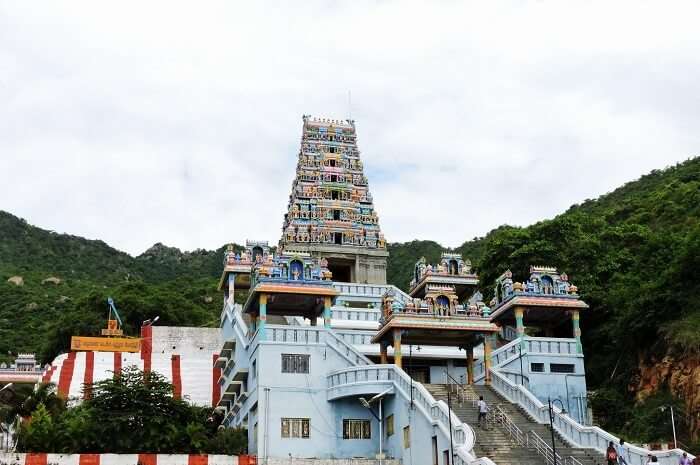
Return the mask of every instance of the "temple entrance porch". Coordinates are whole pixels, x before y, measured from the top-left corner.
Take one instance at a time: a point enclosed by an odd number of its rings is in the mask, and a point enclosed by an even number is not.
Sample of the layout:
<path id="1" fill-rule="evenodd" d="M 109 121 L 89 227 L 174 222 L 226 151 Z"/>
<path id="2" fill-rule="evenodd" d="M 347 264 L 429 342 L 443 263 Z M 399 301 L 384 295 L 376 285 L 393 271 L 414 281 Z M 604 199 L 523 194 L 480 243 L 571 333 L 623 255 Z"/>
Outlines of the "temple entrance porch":
<path id="1" fill-rule="evenodd" d="M 417 362 L 410 354 L 411 347 L 430 346 L 458 347 L 465 350 L 466 384 L 474 384 L 474 347 L 484 344 L 484 361 L 487 368 L 486 383 L 490 382 L 488 371 L 494 337 L 499 331 L 499 327 L 489 321 L 487 317 L 447 316 L 436 316 L 432 314 L 424 314 L 393 312 L 387 316 L 386 320 L 371 342 L 380 344 L 380 363 L 389 363 L 388 347 L 393 346 L 393 363 L 408 373 L 415 379 L 419 377 L 431 382 L 430 370 L 425 370 L 421 362 Z"/>

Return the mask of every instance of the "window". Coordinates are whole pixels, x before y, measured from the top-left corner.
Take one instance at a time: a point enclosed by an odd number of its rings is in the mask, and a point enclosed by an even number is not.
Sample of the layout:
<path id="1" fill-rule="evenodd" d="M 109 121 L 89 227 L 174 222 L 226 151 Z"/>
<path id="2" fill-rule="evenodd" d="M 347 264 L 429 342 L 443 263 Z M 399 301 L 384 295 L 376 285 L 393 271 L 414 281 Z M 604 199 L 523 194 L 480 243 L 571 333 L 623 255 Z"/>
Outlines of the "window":
<path id="1" fill-rule="evenodd" d="M 551 363 L 550 366 L 550 372 L 553 373 L 575 373 L 575 368 L 573 364 L 561 364 Z"/>
<path id="2" fill-rule="evenodd" d="M 331 175 L 330 177 L 330 181 L 332 182 L 336 182 L 338 181 L 337 176 L 338 175 Z"/>
<path id="3" fill-rule="evenodd" d="M 307 418 L 281 418 L 281 438 L 302 438 L 304 439 L 309 438 L 310 424 L 310 420 Z"/>
<path id="4" fill-rule="evenodd" d="M 371 428 L 369 420 L 357 419 L 343 419 L 343 439 L 371 439 Z"/>
<path id="5" fill-rule="evenodd" d="M 282 373 L 309 373 L 309 355 L 303 354 L 281 354 L 282 362 Z"/>
<path id="6" fill-rule="evenodd" d="M 403 428 L 403 444 L 405 449 L 410 448 L 410 426 L 407 426 Z"/>
<path id="7" fill-rule="evenodd" d="M 385 420 L 385 428 L 387 437 L 392 436 L 394 433 L 394 415 L 392 414 L 388 416 L 387 416 Z"/>
<path id="8" fill-rule="evenodd" d="M 340 220 L 340 210 L 335 209 L 334 211 L 333 209 L 333 219 L 336 220 Z"/>
<path id="9" fill-rule="evenodd" d="M 253 381 L 257 376 L 257 363 L 255 359 L 252 363 L 252 367 L 251 374 Z"/>
<path id="10" fill-rule="evenodd" d="M 329 164 L 331 167 L 335 167 L 336 165 L 336 161 L 335 159 L 331 159 L 329 160 Z"/>
<path id="11" fill-rule="evenodd" d="M 342 245 L 342 233 L 338 232 L 335 232 L 334 235 L 334 243 L 338 245 Z"/>
<path id="12" fill-rule="evenodd" d="M 338 200 L 339 198 L 339 192 L 335 190 L 331 191 L 331 199 L 334 200 Z"/>
<path id="13" fill-rule="evenodd" d="M 531 366 L 530 371 L 533 372 L 537 372 L 539 373 L 544 372 L 544 363 L 531 363 Z"/>

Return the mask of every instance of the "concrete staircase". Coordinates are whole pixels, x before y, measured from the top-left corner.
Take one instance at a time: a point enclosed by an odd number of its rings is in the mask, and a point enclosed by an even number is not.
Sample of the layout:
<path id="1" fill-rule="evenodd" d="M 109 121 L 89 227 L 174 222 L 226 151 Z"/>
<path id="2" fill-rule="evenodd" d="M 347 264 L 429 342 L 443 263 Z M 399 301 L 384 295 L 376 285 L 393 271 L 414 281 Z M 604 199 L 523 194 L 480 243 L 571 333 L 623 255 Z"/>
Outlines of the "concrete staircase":
<path id="1" fill-rule="evenodd" d="M 536 423 L 521 409 L 502 398 L 488 386 L 476 386 L 464 386 L 466 398 L 477 398 L 482 395 L 492 412 L 498 404 L 510 419 L 526 436 L 530 436 L 530 442 L 523 445 L 517 444 L 499 424 L 490 424 L 484 428 L 478 427 L 478 414 L 472 400 L 466 400 L 460 405 L 458 395 L 451 394 L 452 411 L 458 416 L 460 420 L 472 426 L 476 437 L 474 450 L 477 457 L 486 456 L 499 465 L 547 465 L 547 461 L 544 456 L 537 452 L 532 442 L 530 431 L 533 431 L 551 447 L 551 432 L 549 426 Z M 574 448 L 555 432 L 556 453 L 561 458 L 560 465 L 598 465 L 604 463 L 604 457 L 593 449 Z M 435 398 L 447 402 L 447 393 L 448 385 L 426 384 L 425 386 Z M 573 457 L 576 461 L 572 460 L 568 457 Z"/>

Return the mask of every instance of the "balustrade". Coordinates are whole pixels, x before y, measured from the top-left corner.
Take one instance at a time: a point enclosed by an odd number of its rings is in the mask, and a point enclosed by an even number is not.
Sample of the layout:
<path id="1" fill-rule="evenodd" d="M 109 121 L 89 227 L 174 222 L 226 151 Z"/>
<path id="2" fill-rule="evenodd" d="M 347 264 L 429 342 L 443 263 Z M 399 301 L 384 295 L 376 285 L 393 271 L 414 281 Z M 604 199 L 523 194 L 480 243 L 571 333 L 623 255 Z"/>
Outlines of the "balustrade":
<path id="1" fill-rule="evenodd" d="M 340 388 L 360 383 L 378 382 L 382 384 L 392 384 L 395 388 L 395 393 L 407 400 L 411 399 L 411 389 L 413 392 L 412 399 L 418 411 L 431 423 L 435 423 L 444 434 L 449 437 L 451 430 L 455 454 L 454 464 L 473 464 L 494 465 L 488 458 L 476 459 L 473 455 L 474 433 L 470 426 L 460 421 L 454 412 L 450 413 L 447 404 L 443 401 L 436 401 L 423 385 L 412 381 L 408 375 L 400 369 L 393 365 L 369 365 L 349 368 L 330 373 L 327 378 L 329 392 L 339 392 Z"/>

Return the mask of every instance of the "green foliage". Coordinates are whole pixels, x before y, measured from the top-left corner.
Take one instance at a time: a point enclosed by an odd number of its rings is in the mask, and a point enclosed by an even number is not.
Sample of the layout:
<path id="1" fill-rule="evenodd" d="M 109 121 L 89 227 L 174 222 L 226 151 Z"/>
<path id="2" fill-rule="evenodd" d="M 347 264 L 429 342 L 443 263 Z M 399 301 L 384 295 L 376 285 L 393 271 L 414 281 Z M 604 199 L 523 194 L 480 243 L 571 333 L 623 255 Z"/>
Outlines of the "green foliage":
<path id="1" fill-rule="evenodd" d="M 245 430 L 225 430 L 219 427 L 221 420 L 210 408 L 192 406 L 183 400 L 173 398 L 173 386 L 157 373 L 145 373 L 134 367 L 127 367 L 117 376 L 84 387 L 90 396 L 77 407 L 50 412 L 41 401 L 32 413 L 30 422 L 23 424 L 20 432 L 18 448 L 23 451 L 81 453 L 99 450 L 104 453 L 136 453 L 140 452 L 167 453 L 215 453 L 238 454 L 244 451 L 247 441 Z"/>

